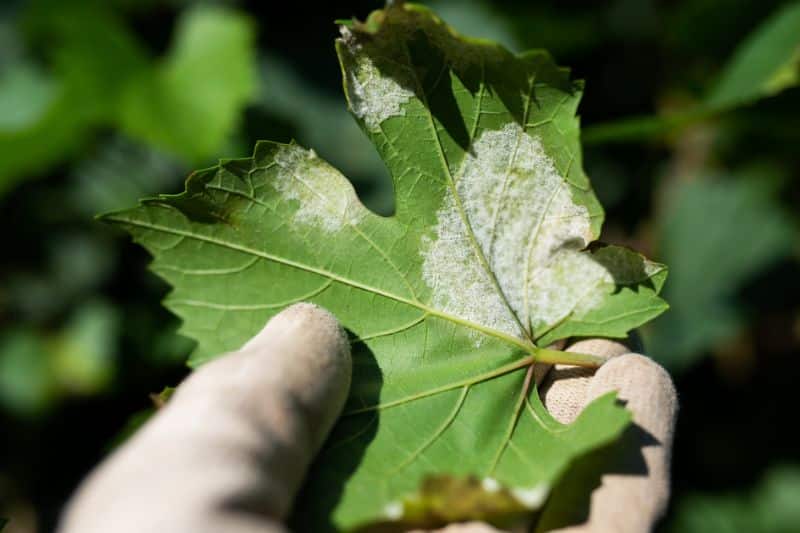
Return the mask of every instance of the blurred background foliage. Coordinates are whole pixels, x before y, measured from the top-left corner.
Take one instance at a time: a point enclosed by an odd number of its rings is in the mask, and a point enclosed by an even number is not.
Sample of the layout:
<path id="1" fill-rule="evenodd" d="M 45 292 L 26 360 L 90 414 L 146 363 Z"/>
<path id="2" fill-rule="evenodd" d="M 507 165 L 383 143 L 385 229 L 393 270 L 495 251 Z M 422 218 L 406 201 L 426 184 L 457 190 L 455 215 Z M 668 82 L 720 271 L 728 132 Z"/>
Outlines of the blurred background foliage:
<path id="1" fill-rule="evenodd" d="M 119 436 L 137 425 L 153 402 L 149 394 L 180 381 L 193 343 L 176 335 L 176 320 L 159 306 L 168 288 L 146 269 L 147 255 L 120 234 L 92 220 L 95 214 L 129 205 L 153 192 L 178 192 L 188 171 L 213 163 L 216 157 L 246 156 L 257 139 L 296 140 L 318 152 L 352 179 L 365 202 L 379 213 L 391 213 L 393 201 L 386 170 L 346 110 L 332 42 L 337 30 L 331 21 L 380 7 L 380 0 L 280 6 L 252 1 L 210 2 L 139 0 L 6 0 L 0 3 L 0 217 L 6 234 L 0 283 L 0 515 L 11 517 L 6 532 L 52 531 L 60 507 L 75 485 Z M 674 496 L 663 532 L 790 532 L 800 525 L 800 440 L 794 430 L 800 362 L 800 267 L 797 208 L 800 190 L 800 2 L 736 0 L 609 0 L 601 1 L 443 0 L 428 3 L 462 33 L 498 40 L 511 49 L 545 48 L 588 84 L 581 111 L 584 126 L 585 166 L 608 213 L 603 240 L 632 245 L 672 267 L 665 293 L 673 309 L 642 332 L 648 352 L 672 372 L 683 404 L 674 452 Z"/>

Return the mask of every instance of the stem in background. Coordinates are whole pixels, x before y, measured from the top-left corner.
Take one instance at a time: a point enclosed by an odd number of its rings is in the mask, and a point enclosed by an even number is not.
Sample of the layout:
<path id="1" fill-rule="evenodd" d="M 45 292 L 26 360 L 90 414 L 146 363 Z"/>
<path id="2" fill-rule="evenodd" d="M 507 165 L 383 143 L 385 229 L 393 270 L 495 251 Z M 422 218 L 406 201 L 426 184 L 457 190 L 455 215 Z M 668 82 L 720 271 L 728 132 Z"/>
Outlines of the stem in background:
<path id="1" fill-rule="evenodd" d="M 581 137 L 585 145 L 599 145 L 609 143 L 639 142 L 651 140 L 674 132 L 694 123 L 711 118 L 726 111 L 725 107 L 706 104 L 699 104 L 690 109 L 657 115 L 638 116 L 630 117 L 614 121 L 601 123 L 584 127 Z"/>
<path id="2" fill-rule="evenodd" d="M 599 367 L 607 360 L 603 357 L 594 355 L 564 351 L 540 348 L 535 353 L 535 362 L 551 364 L 562 364 L 593 368 Z"/>

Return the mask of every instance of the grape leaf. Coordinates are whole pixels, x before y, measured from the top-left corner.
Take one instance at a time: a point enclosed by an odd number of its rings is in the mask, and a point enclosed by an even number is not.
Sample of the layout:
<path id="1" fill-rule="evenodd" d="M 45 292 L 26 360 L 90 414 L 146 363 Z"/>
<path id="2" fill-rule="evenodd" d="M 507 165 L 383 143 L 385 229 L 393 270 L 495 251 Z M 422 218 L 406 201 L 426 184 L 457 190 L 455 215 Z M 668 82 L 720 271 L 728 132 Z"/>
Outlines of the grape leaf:
<path id="1" fill-rule="evenodd" d="M 511 53 L 493 42 L 462 38 L 422 6 L 395 3 L 360 22 L 347 22 L 337 45 L 349 107 L 387 165 L 395 187 L 395 214 L 386 218 L 366 210 L 345 178 L 316 154 L 297 145 L 259 142 L 251 158 L 229 160 L 189 176 L 185 193 L 145 200 L 139 207 L 104 217 L 127 230 L 154 255 L 153 268 L 175 288 L 164 303 L 184 320 L 183 332 L 200 343 L 190 362 L 195 365 L 239 346 L 262 327 L 266 319 L 295 301 L 311 301 L 330 309 L 353 335 L 354 379 L 346 410 L 321 454 L 295 510 L 298 527 L 318 531 L 329 525 L 347 530 L 388 520 L 413 520 L 412 508 L 425 509 L 416 525 L 465 518 L 488 518 L 480 504 L 465 507 L 458 516 L 441 516 L 428 501 L 430 486 L 463 487 L 476 502 L 473 480 L 479 480 L 488 500 L 499 490 L 508 491 L 529 510 L 540 506 L 551 485 L 573 458 L 613 440 L 627 424 L 630 416 L 609 394 L 592 403 L 572 425 L 562 426 L 544 410 L 531 379 L 531 363 L 564 353 L 541 348 L 560 338 L 595 335 L 619 337 L 667 308 L 658 295 L 666 275 L 666 268 L 620 246 L 586 248 L 598 236 L 604 214 L 582 169 L 576 108 L 582 88 L 544 52 Z"/>

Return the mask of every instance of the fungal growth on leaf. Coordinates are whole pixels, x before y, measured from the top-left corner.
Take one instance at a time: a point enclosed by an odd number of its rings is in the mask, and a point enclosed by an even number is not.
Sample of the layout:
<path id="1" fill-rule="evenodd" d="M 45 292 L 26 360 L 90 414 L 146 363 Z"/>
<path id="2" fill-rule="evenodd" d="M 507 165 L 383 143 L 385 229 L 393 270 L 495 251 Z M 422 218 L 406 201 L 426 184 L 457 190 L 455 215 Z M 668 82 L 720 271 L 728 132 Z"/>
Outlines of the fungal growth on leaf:
<path id="1" fill-rule="evenodd" d="M 667 273 L 665 267 L 625 248 L 592 244 L 599 236 L 604 213 L 582 168 L 576 110 L 583 87 L 541 50 L 515 55 L 494 43 L 460 36 L 424 7 L 397 2 L 362 21 L 347 24 L 336 44 L 349 108 L 386 163 L 395 185 L 395 215 L 381 217 L 362 206 L 348 180 L 309 149 L 266 141 L 258 143 L 252 157 L 227 161 L 189 176 L 184 194 L 144 200 L 138 207 L 104 217 L 129 231 L 154 257 L 153 268 L 174 287 L 165 304 L 183 319 L 183 333 L 199 342 L 192 365 L 241 346 L 270 317 L 295 301 L 312 301 L 332 311 L 353 336 L 354 380 L 346 409 L 312 470 L 295 510 L 297 527 L 317 531 L 332 527 L 347 530 L 390 523 L 426 526 L 438 521 L 485 518 L 502 524 L 503 516 L 535 511 L 546 499 L 550 489 L 573 459 L 614 440 L 628 424 L 630 414 L 610 394 L 597 399 L 570 425 L 559 424 L 543 407 L 530 374 L 533 361 L 594 364 L 592 357 L 546 349 L 552 342 L 574 336 L 620 337 L 667 309 L 658 295 Z M 471 505 L 459 505 L 457 515 L 442 516 L 430 498 L 438 490 L 468 492 Z"/>

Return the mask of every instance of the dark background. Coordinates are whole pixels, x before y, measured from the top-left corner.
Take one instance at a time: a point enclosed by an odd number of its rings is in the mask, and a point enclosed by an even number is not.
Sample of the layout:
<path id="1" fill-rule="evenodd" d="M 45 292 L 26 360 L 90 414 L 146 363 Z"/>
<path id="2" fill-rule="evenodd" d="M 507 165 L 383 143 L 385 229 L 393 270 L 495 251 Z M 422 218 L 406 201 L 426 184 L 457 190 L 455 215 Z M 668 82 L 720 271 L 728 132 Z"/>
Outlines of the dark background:
<path id="1" fill-rule="evenodd" d="M 366 16 L 380 1 L 307 3 L 154 1 L 146 0 L 19 2 L 3 0 L 0 4 L 0 214 L 4 251 L 0 271 L 0 516 L 10 516 L 9 532 L 51 531 L 61 506 L 81 478 L 153 403 L 148 395 L 180 381 L 193 343 L 176 335 L 177 321 L 158 304 L 169 288 L 146 270 L 148 256 L 123 235 L 93 219 L 96 213 L 130 205 L 147 194 L 179 191 L 189 170 L 210 164 L 218 157 L 246 156 L 257 139 L 296 140 L 313 148 L 352 178 L 369 207 L 391 213 L 392 199 L 385 170 L 347 114 L 333 44 L 337 31 L 333 19 Z M 663 531 L 722 531 L 787 532 L 800 530 L 800 439 L 797 430 L 797 381 L 800 376 L 800 283 L 797 208 L 800 195 L 800 91 L 790 87 L 766 98 L 755 98 L 699 120 L 694 115 L 746 38 L 789 2 L 763 0 L 459 1 L 427 2 L 462 33 L 496 39 L 512 49 L 545 48 L 587 85 L 580 111 L 586 137 L 584 165 L 608 214 L 602 239 L 632 246 L 672 268 L 665 294 L 673 309 L 641 332 L 648 353 L 671 371 L 680 395 L 681 409 L 674 452 L 673 498 Z M 655 117 L 686 112 L 691 118 L 671 127 L 639 128 L 626 137 L 591 135 L 589 128 L 640 115 Z M 185 90 L 216 81 L 220 91 Z M 800 65 L 800 38 L 795 43 L 794 78 Z M 769 62 L 773 49 L 754 60 Z"/>

